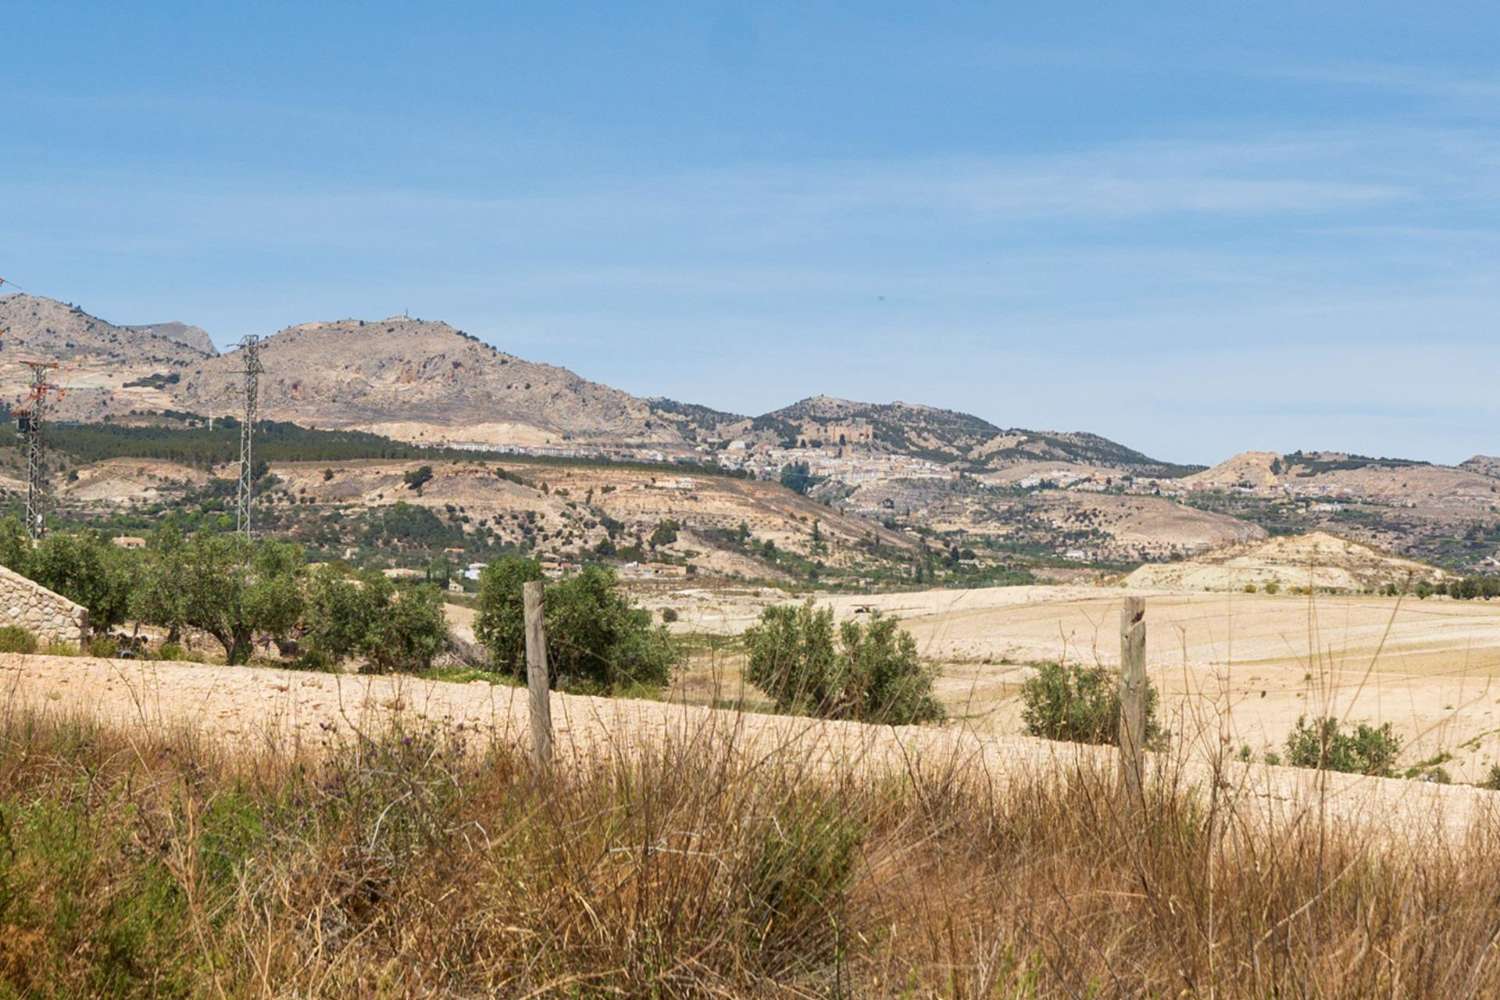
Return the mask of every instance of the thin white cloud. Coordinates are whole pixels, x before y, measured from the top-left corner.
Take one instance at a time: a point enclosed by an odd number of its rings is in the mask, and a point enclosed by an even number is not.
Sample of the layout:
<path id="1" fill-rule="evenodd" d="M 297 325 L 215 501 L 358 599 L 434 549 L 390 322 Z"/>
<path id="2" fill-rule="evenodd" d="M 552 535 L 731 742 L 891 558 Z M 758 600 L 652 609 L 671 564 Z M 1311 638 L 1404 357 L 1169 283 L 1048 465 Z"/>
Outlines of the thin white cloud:
<path id="1" fill-rule="evenodd" d="M 1322 66 L 1284 66 L 1258 71 L 1258 75 L 1366 89 L 1372 89 L 1449 101 L 1490 105 L 1500 99 L 1500 77 L 1492 75 L 1468 75 L 1404 64 L 1376 63 L 1346 63 Z"/>

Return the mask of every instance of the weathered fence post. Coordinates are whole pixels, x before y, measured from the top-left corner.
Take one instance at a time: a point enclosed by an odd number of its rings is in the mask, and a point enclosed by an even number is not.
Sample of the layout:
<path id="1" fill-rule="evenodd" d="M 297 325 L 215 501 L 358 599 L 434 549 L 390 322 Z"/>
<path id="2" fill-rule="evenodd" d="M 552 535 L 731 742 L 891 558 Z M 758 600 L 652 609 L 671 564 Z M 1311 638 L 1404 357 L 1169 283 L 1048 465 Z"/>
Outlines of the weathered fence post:
<path id="1" fill-rule="evenodd" d="M 1145 666 L 1146 632 L 1144 598 L 1126 597 L 1121 616 L 1121 663 L 1119 749 L 1121 779 L 1132 806 L 1143 804 L 1144 749 L 1148 684 Z"/>
<path id="2" fill-rule="evenodd" d="M 523 585 L 528 688 L 533 760 L 539 768 L 548 768 L 551 762 L 553 736 L 550 711 L 550 697 L 544 626 L 543 581 L 530 581 Z"/>

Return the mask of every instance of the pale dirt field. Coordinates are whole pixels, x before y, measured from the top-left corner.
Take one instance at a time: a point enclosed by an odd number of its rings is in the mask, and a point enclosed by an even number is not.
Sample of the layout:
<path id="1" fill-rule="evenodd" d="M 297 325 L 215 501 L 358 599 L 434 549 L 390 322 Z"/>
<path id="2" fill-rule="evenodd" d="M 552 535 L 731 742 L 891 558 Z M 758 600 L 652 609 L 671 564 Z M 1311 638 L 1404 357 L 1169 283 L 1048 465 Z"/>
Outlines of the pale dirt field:
<path id="1" fill-rule="evenodd" d="M 1446 753 L 1453 757 L 1442 765 L 1456 781 L 1479 781 L 1500 758 L 1500 603 L 1337 596 L 1308 597 L 1174 592 L 1085 586 L 1017 587 L 817 598 L 844 619 L 871 609 L 898 616 L 938 671 L 937 693 L 951 712 L 979 731 L 1008 735 L 1022 731 L 1018 690 L 1036 662 L 1056 660 L 1118 666 L 1118 610 L 1127 592 L 1147 597 L 1148 671 L 1162 694 L 1164 718 L 1173 734 L 1253 752 L 1279 751 L 1300 716 L 1330 714 L 1355 722 L 1390 723 L 1406 742 L 1405 767 Z M 655 598 L 653 604 L 678 608 L 676 631 L 734 635 L 751 625 L 763 607 L 780 599 L 773 591 L 702 591 Z M 697 671 L 713 670 L 729 692 L 737 688 L 739 657 L 729 652 L 697 657 Z"/>
<path id="2" fill-rule="evenodd" d="M 7 712 L 29 709 L 95 717 L 133 731 L 158 732 L 189 728 L 239 749 L 314 752 L 359 732 L 376 733 L 398 717 L 409 725 L 423 722 L 463 733 L 476 749 L 491 740 L 524 741 L 527 728 L 525 690 L 480 681 L 466 684 L 289 671 L 284 669 L 0 654 L 0 694 Z M 588 757 L 648 748 L 665 739 L 728 740 L 752 761 L 772 752 L 790 754 L 813 769 L 835 762 L 883 771 L 961 767 L 973 778 L 998 783 L 1083 764 L 1112 767 L 1112 750 L 977 732 L 959 723 L 942 727 L 884 727 L 714 710 L 694 704 L 552 695 L 558 759 L 563 767 Z M 1365 778 L 1286 768 L 1229 765 L 1222 771 L 1221 792 L 1242 822 L 1283 824 L 1328 821 L 1378 838 L 1425 849 L 1493 831 L 1500 816 L 1498 795 L 1470 787 Z M 1155 768 L 1182 762 L 1181 776 L 1202 790 L 1210 775 L 1201 762 L 1158 756 Z"/>

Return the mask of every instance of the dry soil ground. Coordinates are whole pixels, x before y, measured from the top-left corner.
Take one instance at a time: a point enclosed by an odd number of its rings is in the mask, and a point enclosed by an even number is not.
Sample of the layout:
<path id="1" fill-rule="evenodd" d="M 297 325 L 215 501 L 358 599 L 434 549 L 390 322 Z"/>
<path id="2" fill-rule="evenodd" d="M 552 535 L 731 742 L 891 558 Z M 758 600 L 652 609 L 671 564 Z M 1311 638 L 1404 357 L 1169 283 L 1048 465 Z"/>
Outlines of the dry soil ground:
<path id="1" fill-rule="evenodd" d="M 1479 780 L 1500 757 L 1500 604 L 1349 596 L 1311 597 L 1145 591 L 1067 585 L 818 598 L 844 619 L 877 610 L 898 616 L 938 672 L 937 691 L 949 710 L 980 731 L 1011 735 L 1022 731 L 1018 690 L 1037 662 L 1053 660 L 1118 665 L 1118 610 L 1127 592 L 1147 597 L 1148 670 L 1162 694 L 1164 714 L 1173 733 L 1200 742 L 1250 748 L 1255 757 L 1280 749 L 1299 716 L 1330 714 L 1352 721 L 1389 722 L 1406 742 L 1405 766 L 1451 754 L 1443 764 L 1455 780 Z M 773 591 L 685 591 L 653 602 L 679 610 L 678 631 L 733 635 L 751 624 Z M 740 658 L 733 652 L 700 654 L 688 689 L 704 692 L 708 676 L 719 680 L 721 696 L 735 694 Z"/>
<path id="2" fill-rule="evenodd" d="M 399 716 L 409 725 L 420 720 L 467 733 L 477 748 L 490 740 L 524 740 L 527 729 L 525 690 L 482 682 L 463 684 L 398 677 L 363 677 L 265 668 L 0 654 L 0 698 L 7 713 L 21 707 L 93 716 L 129 729 L 157 730 L 187 727 L 240 748 L 314 752 L 357 731 L 376 731 Z M 717 710 L 678 703 L 553 695 L 552 709 L 560 761 L 587 754 L 611 754 L 664 739 L 728 739 L 752 761 L 767 753 L 791 753 L 814 769 L 834 761 L 880 769 L 963 767 L 996 783 L 1081 762 L 1113 767 L 1111 750 L 982 733 L 962 725 L 893 728 Z M 1403 842 L 1430 845 L 1435 836 L 1456 843 L 1477 829 L 1491 829 L 1500 817 L 1497 794 L 1469 787 L 1368 778 L 1299 769 L 1229 764 L 1222 773 L 1222 791 L 1244 822 L 1305 823 L 1322 817 Z M 1179 773 L 1202 788 L 1209 773 L 1200 764 L 1187 760 Z M 1169 766 L 1182 758 L 1158 757 L 1154 766 Z"/>

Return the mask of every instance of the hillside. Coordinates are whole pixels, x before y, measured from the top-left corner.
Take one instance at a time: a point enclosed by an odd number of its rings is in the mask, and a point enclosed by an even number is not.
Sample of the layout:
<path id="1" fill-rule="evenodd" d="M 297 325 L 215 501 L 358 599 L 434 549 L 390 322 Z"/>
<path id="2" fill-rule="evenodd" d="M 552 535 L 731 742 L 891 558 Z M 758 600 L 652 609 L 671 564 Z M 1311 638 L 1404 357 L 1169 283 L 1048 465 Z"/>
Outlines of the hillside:
<path id="1" fill-rule="evenodd" d="M 1462 571 L 1487 570 L 1500 565 L 1500 480 L 1486 473 L 1486 460 L 1477 457 L 1457 467 L 1400 459 L 1367 457 L 1338 452 L 1295 452 L 1283 455 L 1257 452 L 1241 454 L 1207 471 L 1169 484 L 1171 491 L 1193 506 L 1250 520 L 1281 534 L 1326 530 L 1415 559 Z"/>
<path id="2" fill-rule="evenodd" d="M 778 434 L 783 441 L 811 447 L 867 443 L 875 449 L 942 464 L 958 465 L 970 471 L 998 470 L 1027 461 L 1046 461 L 1104 466 L 1152 477 L 1172 477 L 1195 470 L 1159 461 L 1095 434 L 1000 428 L 972 414 L 902 401 L 879 405 L 817 395 L 755 419 L 754 429 Z"/>
<path id="3" fill-rule="evenodd" d="M 1476 455 L 1462 463 L 1457 467 L 1463 470 L 1494 478 L 1500 478 L 1500 457 L 1480 455 Z"/>
<path id="4" fill-rule="evenodd" d="M 31 372 L 19 362 L 23 359 L 51 360 L 60 364 L 52 379 L 68 389 L 53 412 L 64 419 L 100 420 L 138 411 L 158 411 L 172 407 L 172 398 L 166 391 L 184 369 L 205 359 L 209 353 L 153 328 L 120 327 L 88 314 L 77 307 L 38 296 L 19 294 L 0 297 L 0 380 L 0 400 L 13 405 L 25 399 L 30 384 Z"/>
<path id="5" fill-rule="evenodd" d="M 118 326 L 92 316 L 75 306 L 38 296 L 15 294 L 0 297 L 0 329 L 4 329 L 4 351 L 21 356 L 45 358 L 62 362 L 91 361 L 111 361 L 134 368 L 158 370 L 180 368 L 201 360 L 212 353 L 211 344 L 205 350 L 152 327 Z"/>
<path id="6" fill-rule="evenodd" d="M 816 395 L 755 418 L 667 398 L 646 399 L 498 349 L 445 323 L 401 317 L 373 322 L 354 319 L 293 325 L 263 341 L 260 399 L 264 418 L 310 428 L 375 434 L 410 447 L 537 453 L 551 457 L 715 464 L 756 479 L 782 479 L 820 503 L 915 535 L 936 530 L 950 543 L 970 538 L 1040 557 L 1122 562 L 1178 557 L 1245 537 L 1247 528 L 1281 534 L 1325 530 L 1409 557 L 1468 572 L 1500 567 L 1500 460 L 1477 456 L 1458 467 L 1326 451 L 1242 453 L 1208 470 L 1163 462 L 1094 433 L 1008 429 L 961 411 L 905 402 L 869 403 Z M 72 305 L 24 294 L 0 297 L 0 402 L 22 402 L 30 379 L 21 357 L 50 358 L 61 363 L 54 379 L 67 389 L 55 415 L 82 424 L 79 459 L 132 455 L 99 436 L 159 422 L 192 429 L 200 417 L 224 417 L 240 412 L 242 359 L 236 351 L 219 356 L 203 329 L 179 322 L 124 326 L 101 320 Z M 201 441 L 180 454 L 141 443 L 144 457 L 174 459 L 202 453 Z M 77 494 L 103 501 L 103 485 Z M 382 457 L 410 457 L 379 448 Z"/>
<path id="7" fill-rule="evenodd" d="M 1316 591 L 1357 592 L 1378 590 L 1392 584 L 1403 590 L 1422 580 L 1432 582 L 1442 579 L 1445 574 L 1431 566 L 1385 554 L 1369 546 L 1322 532 L 1314 532 L 1304 535 L 1279 537 L 1219 550 L 1188 561 L 1162 565 L 1145 565 L 1126 577 L 1128 587 L 1184 590 L 1225 591 L 1259 590 L 1271 585 L 1279 589 L 1310 588 Z"/>
<path id="8" fill-rule="evenodd" d="M 266 416 L 320 428 L 359 428 L 414 443 L 506 447 L 558 447 L 567 443 L 642 446 L 681 443 L 681 433 L 654 414 L 648 403 L 615 389 L 586 380 L 565 369 L 528 361 L 505 353 L 442 322 L 393 317 L 376 323 L 357 320 L 303 324 L 279 332 L 262 343 L 261 402 Z M 202 413 L 221 411 L 237 397 L 242 358 L 234 352 L 196 365 L 173 392 L 179 408 Z"/>
<path id="9" fill-rule="evenodd" d="M 162 336 L 200 352 L 207 357 L 219 354 L 210 335 L 200 327 L 175 321 L 165 323 L 134 325 L 126 328 L 135 331 L 142 331 Z"/>

